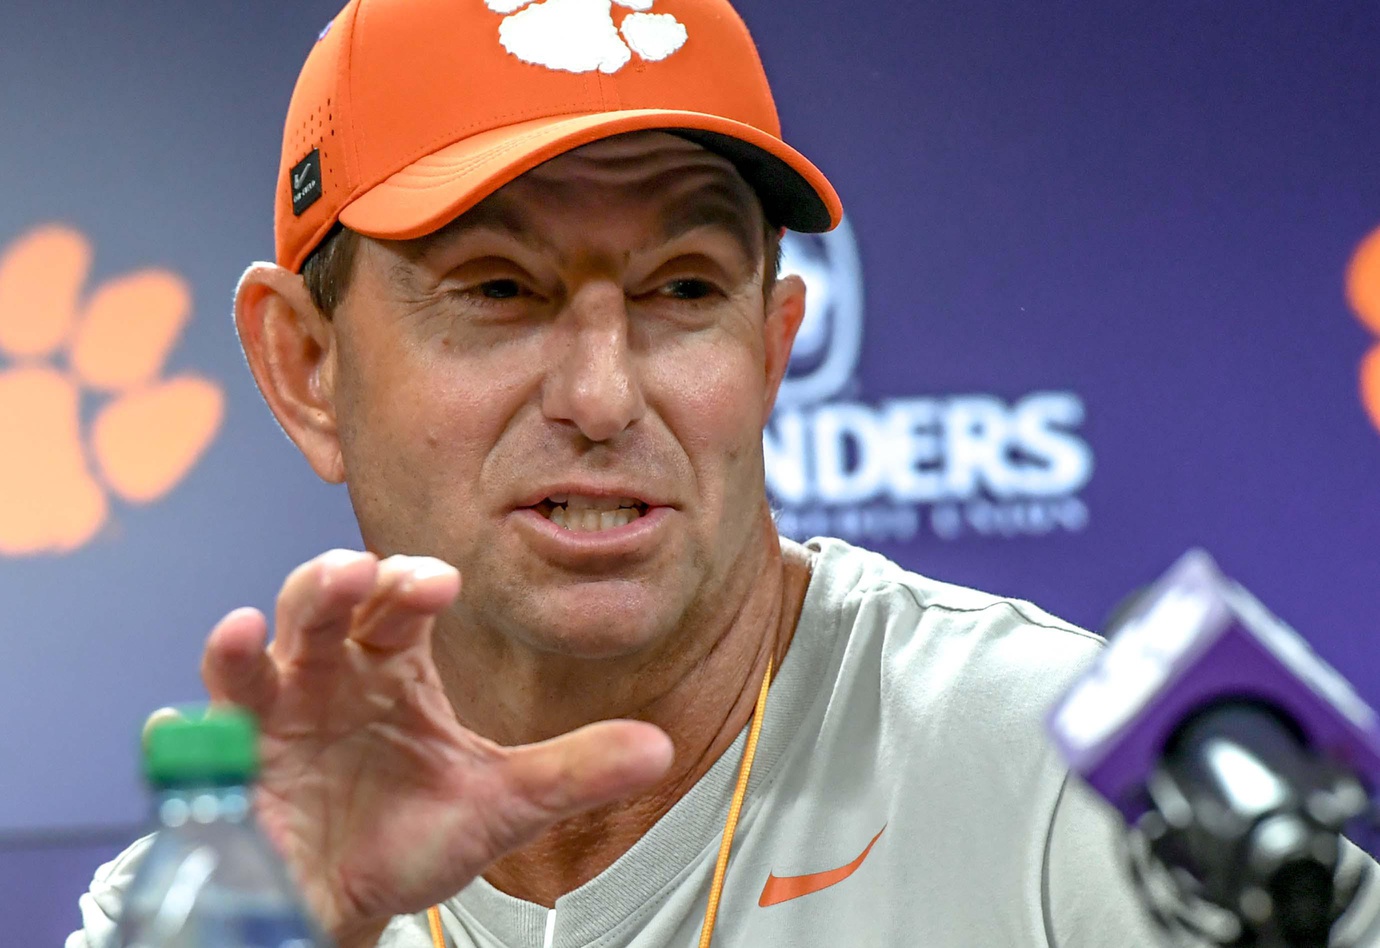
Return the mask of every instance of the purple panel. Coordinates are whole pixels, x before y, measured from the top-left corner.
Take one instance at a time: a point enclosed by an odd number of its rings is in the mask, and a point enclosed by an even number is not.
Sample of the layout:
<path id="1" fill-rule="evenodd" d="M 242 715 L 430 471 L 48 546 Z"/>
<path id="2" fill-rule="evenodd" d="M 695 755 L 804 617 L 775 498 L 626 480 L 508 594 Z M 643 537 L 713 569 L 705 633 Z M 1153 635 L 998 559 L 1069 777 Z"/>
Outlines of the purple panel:
<path id="1" fill-rule="evenodd" d="M 60 946 L 70 932 L 82 927 L 77 902 L 80 895 L 86 891 L 97 867 L 113 858 L 137 835 L 131 830 L 128 835 L 104 834 L 92 838 L 42 842 L 0 841 L 0 917 L 3 921 L 0 942 L 7 946 Z"/>
<path id="2" fill-rule="evenodd" d="M 1217 700 L 1232 698 L 1251 699 L 1285 709 L 1302 730 L 1310 747 L 1352 768 L 1374 795 L 1380 790 L 1380 745 L 1374 733 L 1360 728 L 1328 702 L 1315 695 L 1241 624 L 1233 622 L 1211 642 L 1210 646 L 1182 662 L 1168 686 L 1130 726 L 1106 744 L 1070 762 L 1099 793 L 1115 804 L 1129 822 L 1136 822 L 1150 807 L 1143 790 L 1146 777 L 1154 770 L 1165 745 L 1177 727 L 1198 710 Z"/>

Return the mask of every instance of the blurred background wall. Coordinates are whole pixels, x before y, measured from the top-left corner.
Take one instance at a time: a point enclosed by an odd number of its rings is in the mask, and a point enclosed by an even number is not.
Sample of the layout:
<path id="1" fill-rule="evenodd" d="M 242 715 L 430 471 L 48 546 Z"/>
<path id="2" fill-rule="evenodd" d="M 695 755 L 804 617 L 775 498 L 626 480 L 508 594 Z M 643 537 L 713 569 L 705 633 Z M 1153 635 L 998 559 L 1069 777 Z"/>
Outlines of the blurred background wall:
<path id="1" fill-rule="evenodd" d="M 1380 349 L 1380 224 L 1380 8 L 1364 0 L 1122 3 L 914 2 L 907 0 L 738 0 L 771 73 L 788 137 L 832 177 L 848 207 L 849 227 L 825 239 L 792 239 L 787 259 L 811 284 L 812 308 L 782 405 L 766 436 L 771 485 L 787 533 L 844 535 L 936 577 L 1030 599 L 1089 628 L 1190 546 L 1203 545 L 1346 674 L 1372 703 L 1380 703 Z M 268 606 L 288 569 L 327 547 L 359 543 L 344 492 L 318 483 L 264 409 L 241 359 L 230 318 L 231 292 L 244 265 L 272 254 L 271 215 L 281 124 L 296 72 L 337 0 L 136 0 L 120 3 L 7 3 L 0 39 L 0 646 L 0 941 L 15 945 L 54 944 L 78 924 L 76 901 L 95 867 L 136 836 L 143 813 L 134 734 L 152 707 L 202 696 L 196 668 L 204 632 L 235 605 Z"/>

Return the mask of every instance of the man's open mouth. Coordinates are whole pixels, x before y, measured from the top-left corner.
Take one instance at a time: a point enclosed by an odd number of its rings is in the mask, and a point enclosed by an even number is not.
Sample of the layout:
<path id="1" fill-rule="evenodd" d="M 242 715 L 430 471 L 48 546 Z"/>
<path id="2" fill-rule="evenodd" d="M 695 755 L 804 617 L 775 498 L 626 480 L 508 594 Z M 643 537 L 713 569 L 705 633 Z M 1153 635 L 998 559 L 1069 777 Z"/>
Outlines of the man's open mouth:
<path id="1" fill-rule="evenodd" d="M 648 512 L 648 504 L 630 498 L 592 497 L 560 494 L 551 496 L 537 504 L 532 508 L 562 528 L 574 532 L 600 532 L 629 525 Z"/>

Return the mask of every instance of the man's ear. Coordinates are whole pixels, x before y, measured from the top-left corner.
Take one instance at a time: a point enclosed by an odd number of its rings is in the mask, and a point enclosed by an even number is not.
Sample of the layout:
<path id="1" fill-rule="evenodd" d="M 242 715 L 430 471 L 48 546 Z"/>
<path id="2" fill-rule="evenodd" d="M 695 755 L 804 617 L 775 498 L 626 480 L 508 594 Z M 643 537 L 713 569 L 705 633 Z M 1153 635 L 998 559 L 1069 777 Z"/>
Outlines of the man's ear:
<path id="1" fill-rule="evenodd" d="M 787 368 L 795 338 L 803 322 L 806 311 L 806 287 L 802 278 L 792 275 L 779 278 L 774 286 L 768 303 L 765 324 L 765 347 L 767 383 L 763 408 L 762 425 L 766 425 L 774 408 L 778 392 Z"/>
<path id="2" fill-rule="evenodd" d="M 336 346 L 334 325 L 315 307 L 301 276 L 276 265 L 261 263 L 251 266 L 240 279 L 235 300 L 235 323 L 251 371 L 266 402 L 287 435 L 296 444 L 319 477 L 331 483 L 342 483 L 345 475 L 340 447 L 335 406 Z"/>

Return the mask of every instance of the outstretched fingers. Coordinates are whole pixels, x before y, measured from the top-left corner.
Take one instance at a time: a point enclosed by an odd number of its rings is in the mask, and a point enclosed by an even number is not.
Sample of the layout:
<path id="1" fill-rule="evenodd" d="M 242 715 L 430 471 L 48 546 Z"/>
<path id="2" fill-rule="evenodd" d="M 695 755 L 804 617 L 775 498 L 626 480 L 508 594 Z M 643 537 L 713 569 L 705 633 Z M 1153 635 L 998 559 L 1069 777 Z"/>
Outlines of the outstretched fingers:
<path id="1" fill-rule="evenodd" d="M 213 702 L 236 704 L 264 717 L 278 695 L 281 676 L 306 671 L 310 676 L 331 675 L 345 660 L 347 642 L 384 654 L 426 644 L 435 615 L 452 603 L 460 590 L 459 572 L 440 560 L 427 557 L 392 556 L 381 563 L 372 553 L 334 549 L 298 567 L 286 580 L 278 597 L 273 645 L 266 645 L 269 630 L 263 614 L 247 608 L 230 613 L 211 633 L 202 661 L 203 679 Z"/>

